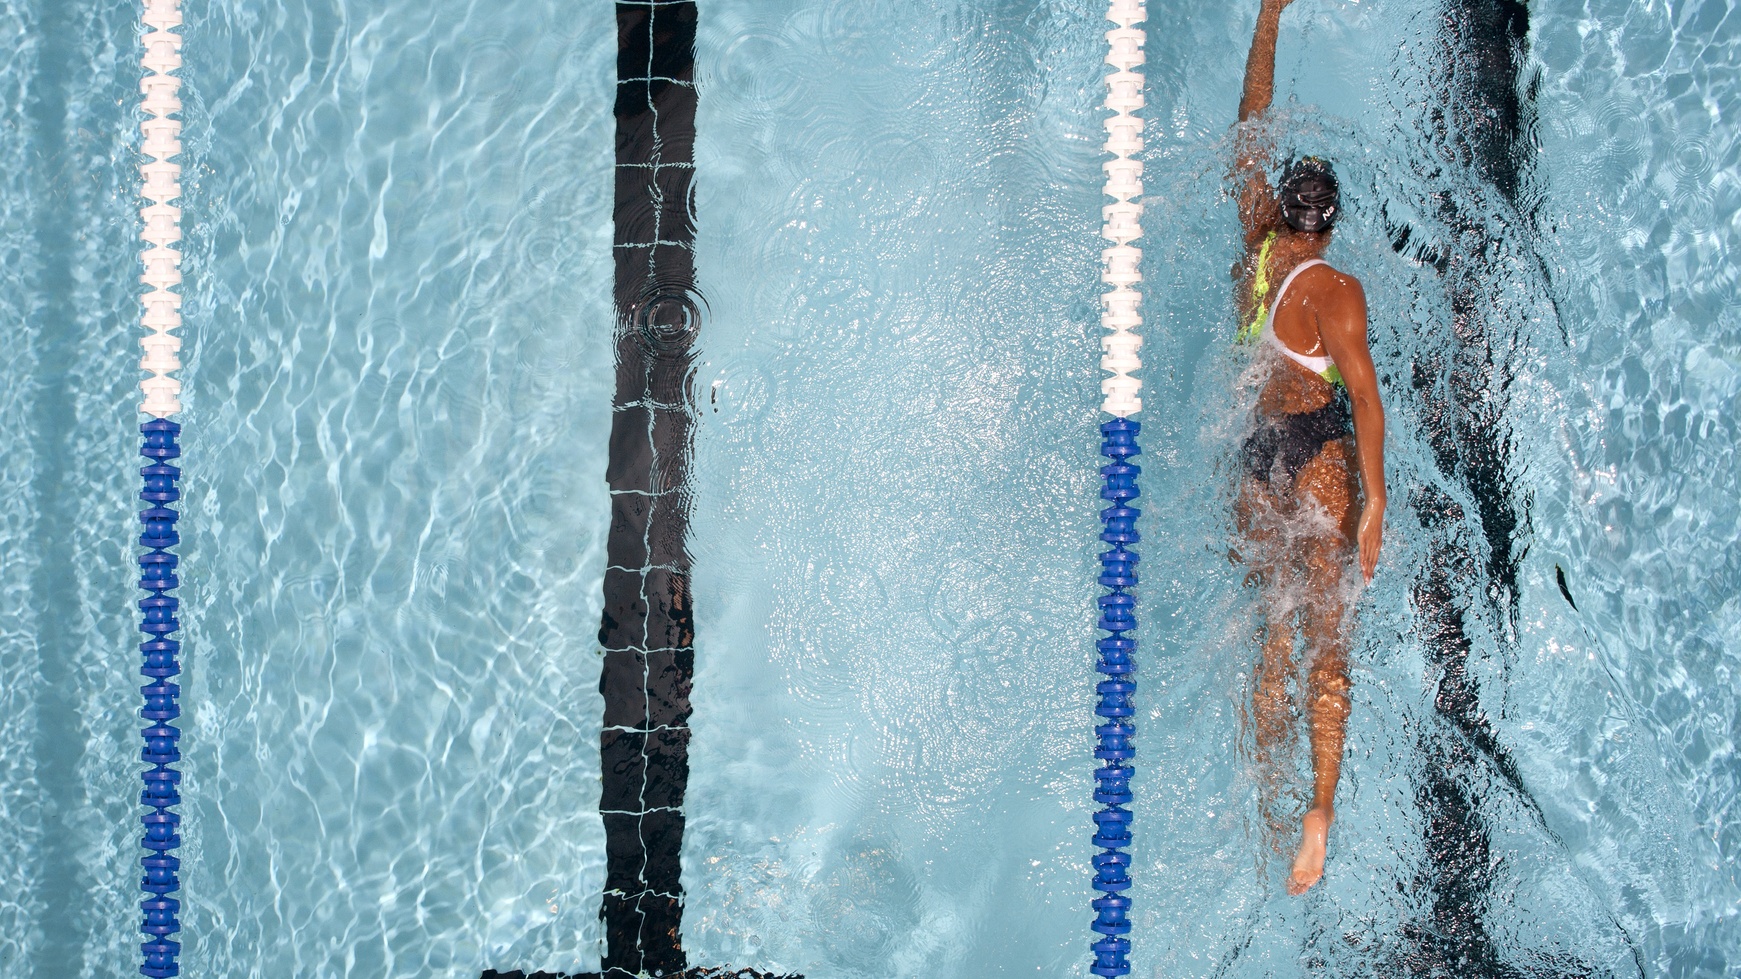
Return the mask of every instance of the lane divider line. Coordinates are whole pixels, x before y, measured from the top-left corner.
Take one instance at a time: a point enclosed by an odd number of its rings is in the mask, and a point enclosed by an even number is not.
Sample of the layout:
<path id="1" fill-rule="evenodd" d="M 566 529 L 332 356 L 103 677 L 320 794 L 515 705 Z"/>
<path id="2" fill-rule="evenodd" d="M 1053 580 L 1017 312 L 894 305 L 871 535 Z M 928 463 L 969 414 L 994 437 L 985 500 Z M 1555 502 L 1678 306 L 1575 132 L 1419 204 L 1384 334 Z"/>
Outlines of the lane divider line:
<path id="1" fill-rule="evenodd" d="M 1136 597 L 1130 591 L 1138 584 L 1137 521 L 1141 511 L 1134 506 L 1141 469 L 1130 460 L 1139 453 L 1140 424 L 1130 418 L 1141 410 L 1140 380 L 1131 375 L 1141 368 L 1141 250 L 1132 243 L 1141 237 L 1143 120 L 1136 114 L 1144 105 L 1144 77 L 1137 69 L 1144 64 L 1146 7 L 1143 0 L 1112 0 L 1107 19 L 1117 26 L 1106 32 L 1108 46 L 1105 108 L 1112 113 L 1106 120 L 1105 194 L 1114 200 L 1103 207 L 1103 237 L 1113 243 L 1102 251 L 1102 282 L 1111 288 L 1102 296 L 1102 369 L 1110 375 L 1102 380 L 1103 410 L 1114 418 L 1102 424 L 1102 498 L 1111 504 L 1101 512 L 1101 541 L 1111 548 L 1101 554 L 1097 628 L 1107 634 L 1097 641 L 1097 709 L 1094 801 L 1102 807 L 1094 815 L 1094 911 L 1091 974 L 1101 977 L 1121 977 L 1130 974 L 1131 842 L 1135 739 Z"/>
<path id="2" fill-rule="evenodd" d="M 142 933 L 140 974 L 156 979 L 178 976 L 180 944 L 172 937 L 180 932 L 179 872 L 180 814 L 179 730 L 172 721 L 179 717 L 179 641 L 169 637 L 178 631 L 177 556 L 170 550 L 180 542 L 176 531 L 181 427 L 170 417 L 180 412 L 180 339 L 172 332 L 181 326 L 181 208 L 171 203 L 181 196 L 181 166 L 171 160 L 182 152 L 179 90 L 182 46 L 180 0 L 144 0 L 143 6 L 142 153 L 140 197 L 150 202 L 140 210 L 144 286 L 140 369 L 148 374 L 141 382 L 141 412 L 152 417 L 141 426 L 142 492 L 139 588 L 148 594 L 140 601 L 142 674 L 143 762 L 141 804 L 149 811 L 142 815 Z"/>

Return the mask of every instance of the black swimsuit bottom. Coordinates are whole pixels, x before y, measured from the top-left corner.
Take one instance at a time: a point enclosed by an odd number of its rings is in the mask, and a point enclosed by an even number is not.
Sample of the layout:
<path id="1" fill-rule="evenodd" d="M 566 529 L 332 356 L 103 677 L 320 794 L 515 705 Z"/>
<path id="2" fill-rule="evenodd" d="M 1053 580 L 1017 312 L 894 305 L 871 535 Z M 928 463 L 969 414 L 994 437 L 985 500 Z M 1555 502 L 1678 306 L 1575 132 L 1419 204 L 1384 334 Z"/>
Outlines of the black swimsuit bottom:
<path id="1" fill-rule="evenodd" d="M 1318 455 L 1326 444 L 1353 433 L 1351 406 L 1345 390 L 1338 388 L 1332 400 L 1324 406 L 1311 411 L 1275 416 L 1260 416 L 1256 430 L 1247 438 L 1241 451 L 1247 475 L 1268 484 L 1273 473 L 1278 464 L 1290 486 L 1301 468 Z"/>

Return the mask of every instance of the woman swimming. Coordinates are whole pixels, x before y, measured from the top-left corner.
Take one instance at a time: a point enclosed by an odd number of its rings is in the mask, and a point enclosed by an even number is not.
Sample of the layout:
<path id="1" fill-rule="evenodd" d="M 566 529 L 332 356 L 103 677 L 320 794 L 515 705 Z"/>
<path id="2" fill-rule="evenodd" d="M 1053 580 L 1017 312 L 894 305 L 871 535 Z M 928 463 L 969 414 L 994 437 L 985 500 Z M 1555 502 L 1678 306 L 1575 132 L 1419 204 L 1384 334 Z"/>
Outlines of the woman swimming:
<path id="1" fill-rule="evenodd" d="M 1268 182 L 1269 149 L 1242 124 L 1236 144 L 1245 258 L 1235 269 L 1241 342 L 1252 346 L 1264 372 L 1254 414 L 1254 431 L 1243 443 L 1235 524 L 1244 543 L 1236 552 L 1263 593 L 1264 631 L 1254 685 L 1252 717 L 1258 763 L 1272 773 L 1261 792 L 1264 811 L 1275 825 L 1275 775 L 1293 733 L 1295 712 L 1290 693 L 1297 634 L 1303 641 L 1306 666 L 1305 698 L 1314 776 L 1311 804 L 1301 822 L 1301 841 L 1287 884 L 1289 894 L 1302 894 L 1322 877 L 1350 706 L 1348 697 L 1349 567 L 1357 557 L 1362 578 L 1371 582 L 1379 555 L 1386 501 L 1383 458 L 1384 418 L 1366 335 L 1367 311 L 1361 284 L 1323 261 L 1340 208 L 1339 187 L 1329 162 L 1311 156 L 1289 164 L 1276 194 Z M 1280 16 L 1292 0 L 1262 0 L 1246 71 L 1238 121 L 1243 124 L 1267 111 L 1273 98 L 1275 55 Z"/>

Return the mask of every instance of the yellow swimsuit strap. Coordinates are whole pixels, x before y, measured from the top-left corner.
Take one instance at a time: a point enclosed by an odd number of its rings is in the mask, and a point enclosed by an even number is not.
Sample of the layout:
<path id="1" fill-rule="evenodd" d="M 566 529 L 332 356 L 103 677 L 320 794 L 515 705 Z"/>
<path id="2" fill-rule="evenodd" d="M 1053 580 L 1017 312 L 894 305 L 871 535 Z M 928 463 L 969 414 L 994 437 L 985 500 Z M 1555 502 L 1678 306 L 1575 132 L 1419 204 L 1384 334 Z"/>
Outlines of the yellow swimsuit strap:
<path id="1" fill-rule="evenodd" d="M 1279 233 L 1271 231 L 1260 248 L 1252 291 L 1252 297 L 1256 306 L 1254 318 L 1237 333 L 1235 342 L 1242 345 L 1253 343 L 1260 339 L 1265 322 L 1270 312 L 1266 300 L 1271 288 L 1269 277 L 1269 260 L 1271 248 Z M 1318 375 L 1333 386 L 1342 387 L 1344 383 L 1338 368 L 1332 364 Z"/>
<path id="2" fill-rule="evenodd" d="M 1252 297 L 1255 307 L 1254 319 L 1236 334 L 1236 343 L 1248 344 L 1256 341 L 1260 337 L 1263 325 L 1269 311 L 1265 301 L 1271 287 L 1269 279 L 1269 261 L 1272 245 L 1278 236 L 1277 232 L 1271 231 L 1260 248 L 1252 289 Z"/>

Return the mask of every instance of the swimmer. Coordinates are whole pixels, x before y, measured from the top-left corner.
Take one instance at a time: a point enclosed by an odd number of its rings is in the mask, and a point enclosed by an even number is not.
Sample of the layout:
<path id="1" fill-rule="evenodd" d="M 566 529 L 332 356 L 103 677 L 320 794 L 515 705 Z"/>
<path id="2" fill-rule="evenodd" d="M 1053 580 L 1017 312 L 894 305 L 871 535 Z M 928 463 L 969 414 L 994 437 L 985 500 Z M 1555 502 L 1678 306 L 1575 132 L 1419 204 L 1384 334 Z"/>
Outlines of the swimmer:
<path id="1" fill-rule="evenodd" d="M 1361 283 L 1323 261 L 1341 205 L 1337 180 L 1330 162 L 1312 156 L 1293 161 L 1285 170 L 1277 193 L 1268 183 L 1269 149 L 1243 128 L 1236 143 L 1244 258 L 1234 269 L 1241 344 L 1249 345 L 1265 368 L 1255 409 L 1255 429 L 1242 447 L 1235 521 L 1242 543 L 1235 553 L 1263 594 L 1264 628 L 1254 685 L 1252 718 L 1258 763 L 1274 771 L 1293 736 L 1296 711 L 1290 690 L 1297 633 L 1302 640 L 1306 672 L 1304 694 L 1313 769 L 1312 803 L 1302 819 L 1301 840 L 1287 883 L 1288 894 L 1301 895 L 1323 875 L 1350 704 L 1348 696 L 1349 570 L 1357 562 L 1363 581 L 1371 582 L 1379 557 L 1386 500 L 1383 454 L 1384 418 L 1367 338 L 1367 310 Z M 1292 0 L 1262 0 L 1238 109 L 1241 124 L 1267 112 L 1273 97 L 1276 43 L 1282 13 Z M 1274 826 L 1274 776 L 1259 793 Z"/>

